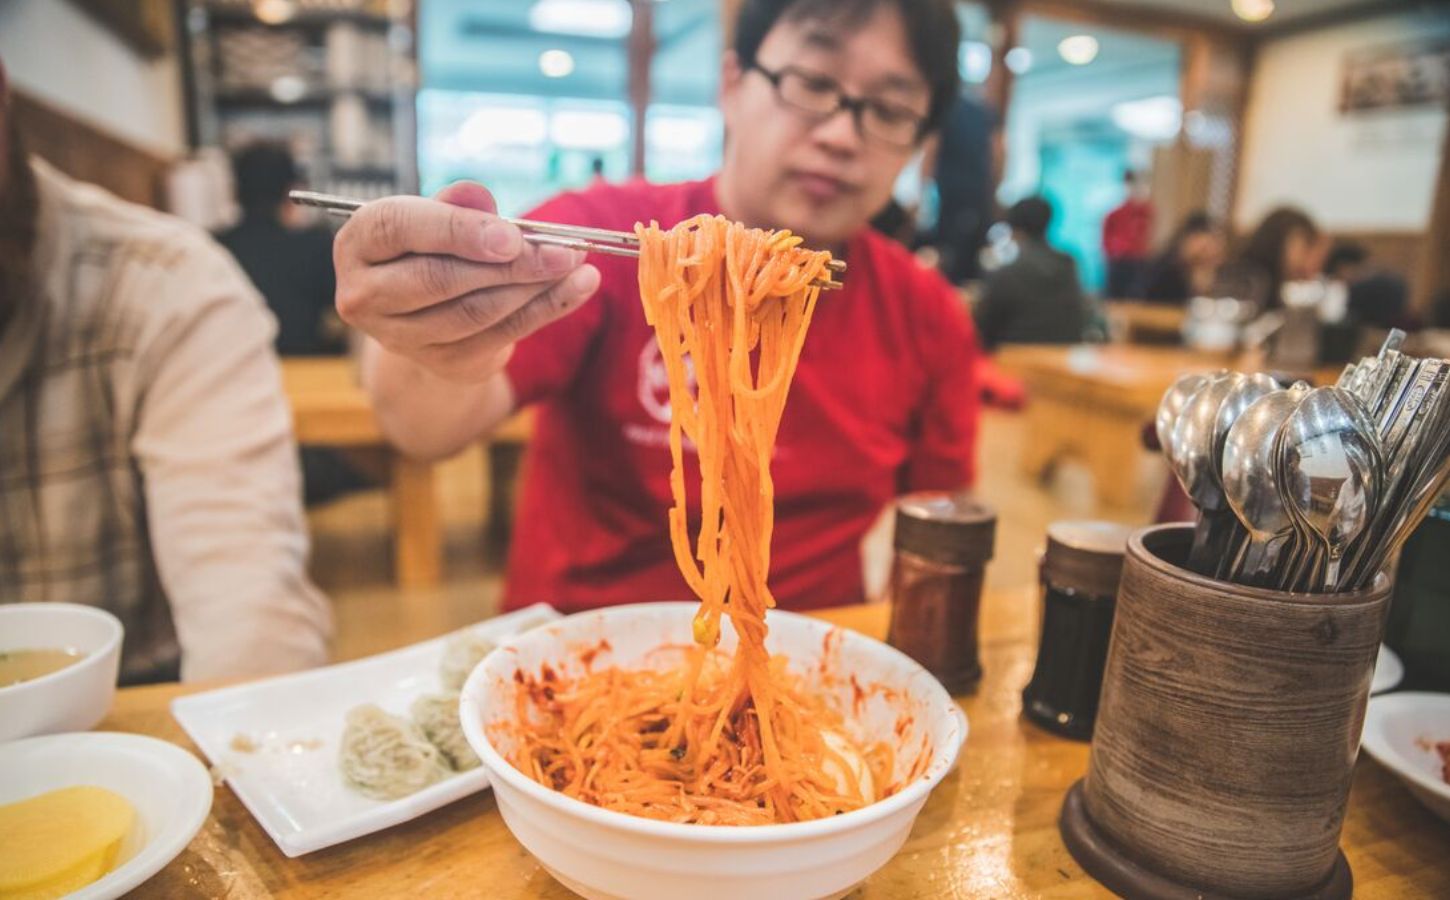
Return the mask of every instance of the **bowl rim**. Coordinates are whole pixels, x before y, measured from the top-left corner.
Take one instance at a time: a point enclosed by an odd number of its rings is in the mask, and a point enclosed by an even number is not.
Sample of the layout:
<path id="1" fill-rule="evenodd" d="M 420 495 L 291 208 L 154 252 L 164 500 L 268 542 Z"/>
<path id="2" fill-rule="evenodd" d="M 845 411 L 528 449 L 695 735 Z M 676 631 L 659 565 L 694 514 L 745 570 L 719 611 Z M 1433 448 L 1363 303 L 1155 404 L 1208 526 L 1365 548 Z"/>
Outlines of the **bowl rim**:
<path id="1" fill-rule="evenodd" d="M 942 748 L 933 748 L 932 764 L 926 773 L 898 792 L 860 808 L 834 816 L 799 822 L 744 826 L 673 823 L 598 807 L 543 786 L 523 773 L 497 751 L 481 726 L 480 703 L 487 664 L 493 656 L 530 640 L 543 640 L 548 627 L 558 627 L 579 615 L 621 619 L 642 612 L 695 613 L 698 602 L 661 602 L 624 605 L 580 612 L 502 643 L 474 668 L 460 694 L 460 719 L 465 735 L 489 771 L 490 779 L 502 779 L 511 787 L 563 815 L 581 818 L 600 826 L 618 828 L 646 836 L 707 844 L 750 844 L 819 837 L 866 827 L 924 799 L 953 768 L 969 733 L 969 722 L 965 713 L 940 683 L 915 661 L 891 646 L 834 623 L 784 610 L 771 609 L 769 616 L 778 620 L 784 618 L 824 632 L 839 630 L 845 635 L 841 647 L 848 641 L 865 641 L 874 651 L 894 657 L 927 676 L 927 692 L 938 692 L 952 712 L 961 737 Z"/>
<path id="2" fill-rule="evenodd" d="M 22 611 L 58 612 L 62 615 L 78 615 L 104 622 L 110 630 L 100 648 L 86 653 L 77 662 L 41 676 L 14 684 L 0 686 L 0 700 L 21 695 L 30 691 L 37 691 L 99 665 L 117 651 L 124 637 L 124 627 L 119 618 L 109 611 L 99 607 L 67 602 L 28 602 L 0 605 L 0 619 Z"/>
<path id="3" fill-rule="evenodd" d="M 1441 779 L 1428 775 L 1411 765 L 1399 748 L 1392 743 L 1384 731 L 1384 719 L 1398 711 L 1441 707 L 1450 714 L 1450 694 L 1412 691 L 1388 693 L 1371 697 L 1366 709 L 1364 730 L 1361 745 L 1370 756 L 1396 776 L 1412 783 L 1443 799 L 1450 800 L 1450 784 Z"/>

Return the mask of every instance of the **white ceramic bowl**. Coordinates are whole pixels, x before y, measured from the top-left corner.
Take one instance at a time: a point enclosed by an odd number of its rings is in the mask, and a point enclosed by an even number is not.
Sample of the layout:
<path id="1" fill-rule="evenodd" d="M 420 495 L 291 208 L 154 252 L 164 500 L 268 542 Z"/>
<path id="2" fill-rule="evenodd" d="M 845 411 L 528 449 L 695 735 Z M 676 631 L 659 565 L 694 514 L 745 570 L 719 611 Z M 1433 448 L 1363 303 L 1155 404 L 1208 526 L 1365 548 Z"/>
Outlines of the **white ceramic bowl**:
<path id="1" fill-rule="evenodd" d="M 1450 694 L 1404 692 L 1372 697 L 1368 704 L 1361 746 L 1370 755 L 1400 778 L 1410 792 L 1428 808 L 1445 821 L 1450 822 L 1450 785 L 1443 780 L 1441 758 L 1433 748 L 1435 742 L 1450 741 Z"/>
<path id="2" fill-rule="evenodd" d="M 594 666 L 645 666 L 648 655 L 662 646 L 687 644 L 696 603 L 666 603 L 622 607 L 577 615 L 527 633 L 495 650 L 475 669 L 463 690 L 459 709 L 465 734 L 490 775 L 501 814 L 516 838 L 564 885 L 590 899 L 625 898 L 636 900 L 760 900 L 840 897 L 887 862 L 903 844 L 929 793 L 952 768 L 967 732 L 967 719 L 938 682 L 911 659 L 884 644 L 818 620 L 779 611 L 769 613 L 769 650 L 787 654 L 796 670 L 814 672 L 819 662 L 839 680 L 812 678 L 813 686 L 837 695 L 843 709 L 852 710 L 850 674 L 863 685 L 887 684 L 900 693 L 896 704 L 873 695 L 852 723 L 860 739 L 894 739 L 894 726 L 901 711 L 911 713 L 912 727 L 900 741 L 902 767 L 910 764 L 925 735 L 931 748 L 926 774 L 897 793 L 862 809 L 818 821 L 749 827 L 690 825 L 662 822 L 593 807 L 542 786 L 515 769 L 487 737 L 489 726 L 513 717 L 516 671 L 537 672 L 544 662 L 563 672 L 578 671 L 577 650 L 607 640 L 609 648 L 594 658 Z M 734 637 L 727 626 L 721 647 L 732 648 Z"/>
<path id="3" fill-rule="evenodd" d="M 41 736 L 0 745 L 0 804 L 7 804 L 66 787 L 88 785 L 108 789 L 126 798 L 136 812 L 136 823 L 120 851 L 116 867 L 96 881 L 67 896 L 71 900 L 112 900 L 126 895 L 164 867 L 185 849 L 207 819 L 213 798 L 213 787 L 208 771 L 195 756 L 172 743 L 136 734 L 100 732 Z"/>
<path id="4" fill-rule="evenodd" d="M 83 652 L 85 657 L 61 670 L 15 685 L 0 688 L 0 743 L 19 738 L 50 733 L 89 730 L 109 712 L 115 693 L 123 631 L 120 621 L 110 613 L 94 607 L 62 603 L 23 603 L 0 606 L 0 652 L 24 649 L 74 649 Z"/>

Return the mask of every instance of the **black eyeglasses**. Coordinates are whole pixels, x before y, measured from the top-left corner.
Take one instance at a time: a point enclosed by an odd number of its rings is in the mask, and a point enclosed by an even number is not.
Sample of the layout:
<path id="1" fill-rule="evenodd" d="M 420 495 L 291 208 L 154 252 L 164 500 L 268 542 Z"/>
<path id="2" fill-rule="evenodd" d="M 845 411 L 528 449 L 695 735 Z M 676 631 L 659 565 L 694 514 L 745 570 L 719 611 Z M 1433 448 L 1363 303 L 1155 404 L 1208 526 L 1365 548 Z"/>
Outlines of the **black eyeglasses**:
<path id="1" fill-rule="evenodd" d="M 862 136 L 899 148 L 910 148 L 922 137 L 927 118 L 907 106 L 869 97 L 855 97 L 845 92 L 836 80 L 828 76 L 791 66 L 772 71 L 753 61 L 746 71 L 756 71 L 770 81 L 778 98 L 784 105 L 822 121 L 844 109 L 851 113 Z"/>

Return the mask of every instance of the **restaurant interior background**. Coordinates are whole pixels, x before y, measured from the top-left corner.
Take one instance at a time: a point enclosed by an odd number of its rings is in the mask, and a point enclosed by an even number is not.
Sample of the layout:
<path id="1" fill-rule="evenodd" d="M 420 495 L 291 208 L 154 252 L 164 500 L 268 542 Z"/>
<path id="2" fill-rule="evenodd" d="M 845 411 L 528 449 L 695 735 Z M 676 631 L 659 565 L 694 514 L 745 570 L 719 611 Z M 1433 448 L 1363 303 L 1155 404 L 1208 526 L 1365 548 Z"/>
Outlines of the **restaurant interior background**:
<path id="1" fill-rule="evenodd" d="M 735 1 L 719 0 L 0 0 L 0 46 L 32 149 L 74 175 L 215 229 L 235 218 L 225 152 L 262 137 L 288 143 L 315 189 L 364 197 L 433 190 L 462 177 L 484 181 L 508 214 L 595 178 L 673 180 L 704 177 L 719 164 L 723 130 L 715 105 L 720 55 Z M 1416 319 L 1434 325 L 1434 298 L 1450 286 L 1450 182 L 1450 15 L 1441 3 L 1379 0 L 989 0 L 960 3 L 964 87 L 1001 118 L 995 216 L 1020 198 L 1041 193 L 1058 209 L 1049 240 L 1074 257 L 1085 290 L 1107 302 L 1102 219 L 1125 199 L 1124 171 L 1141 172 L 1155 210 L 1154 248 L 1192 211 L 1205 210 L 1239 242 L 1268 210 L 1285 203 L 1302 208 L 1332 237 L 1360 242 L 1375 266 L 1404 280 Z M 295 365 L 287 374 L 302 443 L 343 447 L 380 486 L 313 508 L 314 570 L 339 607 L 339 657 L 358 656 L 476 620 L 495 610 L 513 477 L 528 423 L 451 462 L 428 468 L 395 458 L 383 444 L 354 384 Z M 981 492 L 1003 513 L 993 580 L 1000 586 L 1034 582 L 1034 552 L 1047 522 L 1073 514 L 1137 522 L 1150 518 L 1167 474 L 1161 459 L 1118 441 L 1095 451 L 1037 427 L 1059 388 L 1025 362 L 1008 370 L 1028 391 L 1025 409 L 1005 402 L 985 414 Z M 1104 336 L 1119 344 L 1177 338 L 1184 312 L 1104 303 Z M 897 197 L 918 222 L 930 224 L 935 201 L 927 164 L 917 161 L 902 178 Z M 1132 403 L 1162 392 L 1149 375 L 1122 371 Z M 1068 369 L 1105 368 L 1111 382 L 1113 356 L 1074 355 Z M 1382 78 L 1385 91 L 1356 99 L 1346 85 L 1362 77 Z M 1097 428 L 1127 401 L 1114 395 Z"/>

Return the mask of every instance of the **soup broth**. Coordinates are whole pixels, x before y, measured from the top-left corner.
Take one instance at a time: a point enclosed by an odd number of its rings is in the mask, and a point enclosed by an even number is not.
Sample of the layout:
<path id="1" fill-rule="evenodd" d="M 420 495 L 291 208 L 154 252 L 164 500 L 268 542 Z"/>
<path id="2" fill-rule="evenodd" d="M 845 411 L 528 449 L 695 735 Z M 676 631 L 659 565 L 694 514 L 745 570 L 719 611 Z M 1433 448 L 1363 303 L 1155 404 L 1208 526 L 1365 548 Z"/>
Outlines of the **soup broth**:
<path id="1" fill-rule="evenodd" d="M 10 686 L 41 677 L 69 666 L 80 660 L 85 654 L 73 649 L 22 649 L 7 651 L 0 651 L 0 688 Z"/>

